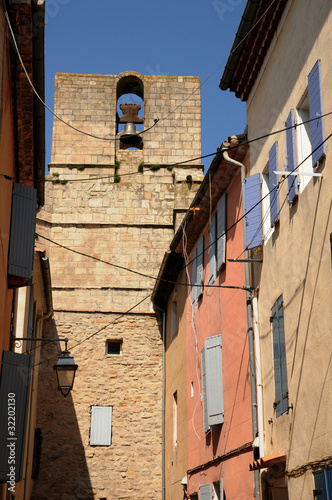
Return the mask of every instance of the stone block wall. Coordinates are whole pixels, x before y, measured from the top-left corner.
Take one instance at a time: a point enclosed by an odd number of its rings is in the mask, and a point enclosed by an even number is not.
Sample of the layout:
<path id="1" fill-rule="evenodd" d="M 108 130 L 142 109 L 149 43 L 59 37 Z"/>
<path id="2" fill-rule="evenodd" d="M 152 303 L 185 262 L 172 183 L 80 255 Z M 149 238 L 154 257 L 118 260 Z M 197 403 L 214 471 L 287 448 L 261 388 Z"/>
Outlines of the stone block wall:
<path id="1" fill-rule="evenodd" d="M 161 381 L 162 374 L 161 357 L 161 340 L 154 315 L 129 315 L 121 317 L 113 314 L 75 313 L 56 313 L 52 320 L 48 320 L 44 333 L 44 337 L 69 337 L 71 353 L 79 366 L 75 380 L 75 390 L 65 399 L 56 389 L 56 382 L 52 367 L 56 361 L 58 351 L 49 343 L 43 349 L 45 362 L 40 365 L 40 380 L 39 391 L 44 397 L 39 398 L 38 417 L 38 426 L 42 428 L 42 449 L 39 478 L 35 483 L 33 500 L 59 499 L 63 500 L 99 498 L 113 499 L 142 498 L 161 499 Z M 89 446 L 91 410 L 92 406 L 112 406 L 112 442 L 110 446 Z M 118 355 L 106 355 L 106 340 L 122 340 L 122 353 Z"/>
<path id="2" fill-rule="evenodd" d="M 42 364 L 38 420 L 43 435 L 40 474 L 35 486 L 33 498 L 90 499 L 161 498 L 162 341 L 150 298 L 163 257 L 185 212 L 203 179 L 203 169 L 198 160 L 178 165 L 174 164 L 200 156 L 200 121 L 199 82 L 196 77 L 138 76 L 144 85 L 144 128 L 151 126 L 156 116 L 163 117 L 184 101 L 182 107 L 144 134 L 144 144 L 141 150 L 119 149 L 119 141 L 103 141 L 75 132 L 59 120 L 54 120 L 52 158 L 45 189 L 45 204 L 37 219 L 38 245 L 46 249 L 50 260 L 55 315 L 44 334 L 54 338 L 68 337 L 70 350 L 79 367 L 73 391 L 66 399 L 54 392 L 54 347 L 45 345 L 43 359 L 53 358 Z M 55 111 L 76 127 L 89 133 L 113 138 L 116 131 L 116 107 L 117 83 L 128 73 L 117 76 L 56 74 L 55 95 Z M 90 408 L 97 405 L 113 407 L 112 444 L 106 447 L 89 447 Z M 123 354 L 107 356 L 105 352 L 108 337 L 122 340 Z"/>

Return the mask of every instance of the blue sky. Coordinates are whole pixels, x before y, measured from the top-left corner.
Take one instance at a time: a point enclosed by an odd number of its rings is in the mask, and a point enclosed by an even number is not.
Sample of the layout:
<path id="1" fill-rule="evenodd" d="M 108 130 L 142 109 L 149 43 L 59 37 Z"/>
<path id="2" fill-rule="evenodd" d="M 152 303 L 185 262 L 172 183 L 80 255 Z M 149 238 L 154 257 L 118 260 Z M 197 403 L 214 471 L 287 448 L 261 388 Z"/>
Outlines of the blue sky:
<path id="1" fill-rule="evenodd" d="M 46 104 L 53 109 L 54 89 L 54 77 L 56 72 L 107 74 L 116 75 L 124 71 L 135 71 L 144 74 L 199 76 L 201 81 L 202 141 L 202 155 L 214 153 L 219 145 L 230 135 L 243 133 L 246 124 L 245 105 L 232 93 L 219 90 L 219 82 L 223 72 L 245 4 L 247 0 L 170 0 L 166 2 L 155 0 L 65 0 L 46 0 L 45 55 Z M 46 109 L 46 162 L 50 163 L 52 127 L 53 116 Z M 208 168 L 213 157 L 201 161 Z"/>

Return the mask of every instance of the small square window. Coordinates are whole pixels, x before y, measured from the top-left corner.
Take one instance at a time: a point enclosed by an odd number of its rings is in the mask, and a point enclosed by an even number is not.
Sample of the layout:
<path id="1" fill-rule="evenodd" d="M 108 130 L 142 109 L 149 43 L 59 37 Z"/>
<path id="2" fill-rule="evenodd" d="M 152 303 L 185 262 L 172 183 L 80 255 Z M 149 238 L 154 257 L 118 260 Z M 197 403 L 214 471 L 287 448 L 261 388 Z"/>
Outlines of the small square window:
<path id="1" fill-rule="evenodd" d="M 106 354 L 109 355 L 121 355 L 122 353 L 122 340 L 107 340 L 106 345 Z"/>

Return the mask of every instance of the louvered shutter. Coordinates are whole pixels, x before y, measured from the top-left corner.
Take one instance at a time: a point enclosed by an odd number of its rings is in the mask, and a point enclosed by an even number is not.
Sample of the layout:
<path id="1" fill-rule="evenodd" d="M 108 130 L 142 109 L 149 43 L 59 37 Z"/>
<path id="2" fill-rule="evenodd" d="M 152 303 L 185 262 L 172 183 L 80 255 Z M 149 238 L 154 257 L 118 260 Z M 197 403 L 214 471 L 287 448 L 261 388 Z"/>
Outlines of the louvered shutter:
<path id="1" fill-rule="evenodd" d="M 8 259 L 8 272 L 10 285 L 12 279 L 18 279 L 13 286 L 22 286 L 28 284 L 32 278 L 34 255 L 36 218 L 37 202 L 37 190 L 18 183 L 14 183 L 12 193 L 11 223 L 10 230 L 10 237 Z"/>
<path id="2" fill-rule="evenodd" d="M 207 395 L 206 374 L 206 353 L 205 348 L 203 348 L 201 353 L 202 365 L 202 390 L 203 412 L 203 426 L 204 432 L 207 432 L 209 429 L 208 415 L 207 408 Z"/>
<path id="3" fill-rule="evenodd" d="M 331 500 L 332 496 L 332 468 L 330 467 L 325 469 L 314 472 L 315 489 L 319 491 L 318 495 L 314 498 L 321 500 Z"/>
<path id="4" fill-rule="evenodd" d="M 221 335 L 217 335 L 205 339 L 205 343 L 202 352 L 202 368 L 204 366 L 205 379 L 204 383 L 205 387 L 205 398 L 203 395 L 203 410 L 206 420 L 204 423 L 204 430 L 206 431 L 211 426 L 223 423 L 224 419 L 223 391 L 222 376 L 222 366 L 221 343 Z"/>
<path id="5" fill-rule="evenodd" d="M 197 281 L 197 248 L 196 248 L 193 254 L 192 271 L 192 285 L 196 285 Z M 192 286 L 192 304 L 195 305 L 198 294 L 197 296 L 197 288 L 196 286 Z"/>
<path id="6" fill-rule="evenodd" d="M 212 483 L 207 483 L 209 484 L 204 484 L 199 486 L 199 500 L 213 500 L 213 490 Z"/>
<path id="7" fill-rule="evenodd" d="M 274 363 L 275 396 L 275 401 L 276 417 L 288 410 L 288 386 L 287 377 L 286 354 L 284 323 L 282 295 L 273 307 L 271 312 L 272 318 L 273 353 Z"/>
<path id="8" fill-rule="evenodd" d="M 271 228 L 279 221 L 279 201 L 278 180 L 278 176 L 273 172 L 278 170 L 278 144 L 276 141 L 269 152 L 269 180 L 270 202 L 270 214 Z"/>
<path id="9" fill-rule="evenodd" d="M 259 202 L 261 199 L 261 195 L 260 174 L 258 173 L 244 179 L 245 216 L 245 247 L 249 249 L 261 245 L 262 241 L 262 230 L 261 209 L 261 205 Z"/>
<path id="10" fill-rule="evenodd" d="M 226 193 L 219 200 L 217 206 L 217 272 L 222 265 L 226 263 Z"/>
<path id="11" fill-rule="evenodd" d="M 204 237 L 202 237 L 198 240 L 197 247 L 197 285 L 200 285 L 196 287 L 197 289 L 197 299 L 203 292 L 203 280 L 204 258 Z"/>
<path id="12" fill-rule="evenodd" d="M 325 155 L 325 143 L 321 144 L 324 139 L 325 139 L 323 118 L 313 120 L 313 119 L 323 115 L 323 110 L 321 80 L 321 69 L 320 60 L 317 61 L 308 76 L 308 87 L 309 109 L 310 121 L 310 131 L 310 135 L 312 151 L 314 151 L 312 155 L 312 160 L 313 168 Z"/>
<path id="13" fill-rule="evenodd" d="M 292 108 L 286 121 L 286 128 L 291 127 L 286 132 L 286 152 L 287 160 L 286 171 L 291 172 L 295 171 L 296 165 L 295 137 L 295 124 L 294 111 Z M 298 180 L 296 176 L 290 175 L 287 177 L 288 187 L 288 201 L 290 204 L 293 203 L 298 195 Z"/>
<path id="14" fill-rule="evenodd" d="M 8 474 L 10 470 L 10 458 L 14 453 L 15 459 L 15 481 L 22 481 L 25 450 L 26 433 L 30 392 L 30 387 L 32 360 L 31 356 L 4 350 L 3 355 L 1 374 L 0 398 L 0 481 L 5 483 L 8 479 Z"/>
<path id="15" fill-rule="evenodd" d="M 211 220 L 209 228 L 209 246 L 210 244 L 209 253 L 209 278 L 208 282 L 209 284 L 213 283 L 217 276 L 216 259 L 216 214 L 214 214 Z"/>
<path id="16" fill-rule="evenodd" d="M 35 337 L 36 317 L 36 304 L 34 298 L 34 287 L 33 284 L 30 288 L 29 309 L 28 322 L 27 333 L 27 337 L 30 339 L 34 337 Z M 29 351 L 32 347 L 32 342 L 28 339 L 26 346 L 27 351 Z M 32 352 L 32 356 L 34 357 L 34 351 L 35 353 L 34 349 Z"/>
<path id="17" fill-rule="evenodd" d="M 91 406 L 91 417 L 90 440 L 90 445 L 93 446 L 94 445 L 107 446 L 111 445 L 112 431 L 111 433 L 112 425 L 112 406 Z"/>

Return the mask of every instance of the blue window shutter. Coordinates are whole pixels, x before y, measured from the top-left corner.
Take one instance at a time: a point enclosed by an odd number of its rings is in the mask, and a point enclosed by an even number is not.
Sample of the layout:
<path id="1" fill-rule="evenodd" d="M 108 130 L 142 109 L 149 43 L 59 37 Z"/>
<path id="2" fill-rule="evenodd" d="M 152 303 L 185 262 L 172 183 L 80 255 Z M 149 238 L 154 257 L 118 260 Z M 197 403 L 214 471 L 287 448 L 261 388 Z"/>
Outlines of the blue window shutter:
<path id="1" fill-rule="evenodd" d="M 322 116 L 323 112 L 321 78 L 321 71 L 320 60 L 317 61 L 308 76 L 308 87 L 309 109 L 310 120 Z M 321 144 L 325 138 L 324 131 L 323 117 L 310 122 L 310 133 L 312 152 L 313 150 L 312 160 L 313 168 L 325 155 L 325 143 Z M 315 151 L 314 151 L 317 147 L 319 148 Z"/>
<path id="2" fill-rule="evenodd" d="M 4 350 L 3 355 L 1 374 L 0 398 L 0 481 L 5 483 L 8 479 L 8 474 L 10 470 L 10 465 L 9 461 L 11 448 L 7 446 L 10 443 L 14 443 L 13 450 L 15 457 L 15 481 L 22 480 L 25 449 L 26 433 L 30 392 L 31 371 L 32 361 L 31 356 Z M 15 425 L 13 431 L 8 424 L 13 424 L 13 415 L 15 415 Z M 12 399 L 16 408 L 13 413 Z M 11 438 L 15 438 L 12 442 Z"/>
<path id="3" fill-rule="evenodd" d="M 278 142 L 275 142 L 269 152 L 269 179 L 270 201 L 270 214 L 271 228 L 279 221 L 279 200 L 278 181 L 278 175 L 272 172 L 278 170 Z"/>
<path id="4" fill-rule="evenodd" d="M 318 497 L 318 494 L 316 499 L 323 500 L 332 500 L 332 468 L 330 467 L 325 469 L 314 472 L 315 488 L 317 490 L 322 490 Z"/>
<path id="5" fill-rule="evenodd" d="M 213 492 L 212 483 L 208 483 L 199 486 L 199 500 L 213 500 Z"/>
<path id="6" fill-rule="evenodd" d="M 15 279 L 13 286 L 25 286 L 31 281 L 32 277 L 34 256 L 35 236 L 37 201 L 37 190 L 18 183 L 14 183 L 12 193 L 12 203 L 11 216 L 10 237 L 8 259 L 8 266 L 9 284 Z"/>
<path id="7" fill-rule="evenodd" d="M 262 241 L 262 231 L 261 208 L 261 204 L 259 203 L 261 196 L 260 174 L 258 173 L 244 179 L 244 188 L 245 206 L 244 210 L 245 214 L 245 247 L 250 249 L 261 245 Z"/>
<path id="8" fill-rule="evenodd" d="M 217 220 L 216 214 L 214 214 L 211 220 L 209 228 L 209 246 L 210 244 L 209 251 L 209 278 L 208 282 L 209 284 L 213 283 L 216 278 L 217 274 L 216 261 L 216 218 Z"/>
<path id="9" fill-rule="evenodd" d="M 292 108 L 286 121 L 286 128 L 291 127 L 286 132 L 286 150 L 287 162 L 286 171 L 291 172 L 295 170 L 296 164 L 295 138 L 295 124 L 294 111 Z M 290 204 L 293 203 L 298 195 L 298 181 L 297 176 L 289 175 L 287 179 L 288 185 L 288 201 Z"/>
<path id="10" fill-rule="evenodd" d="M 222 265 L 226 263 L 226 193 L 218 200 L 217 211 L 217 270 L 219 270 Z"/>
<path id="11" fill-rule="evenodd" d="M 205 341 L 204 349 L 202 351 L 202 368 L 204 363 L 205 381 L 204 380 L 205 395 L 203 391 L 203 411 L 207 419 L 204 426 L 205 432 L 210 426 L 223 423 L 224 419 L 223 391 L 222 374 L 221 334 L 204 339 Z M 204 399 L 206 403 L 204 408 Z"/>
<path id="12" fill-rule="evenodd" d="M 107 446 L 111 445 L 112 431 L 112 406 L 91 406 L 91 416 L 90 439 L 90 445 L 93 446 L 97 445 L 102 446 Z"/>
<path id="13" fill-rule="evenodd" d="M 276 410 L 276 418 L 289 409 L 288 408 L 288 386 L 287 377 L 286 354 L 283 307 L 283 299 L 281 295 L 274 305 L 271 312 L 273 347 L 274 374 L 275 388 L 275 401 L 274 405 Z"/>

